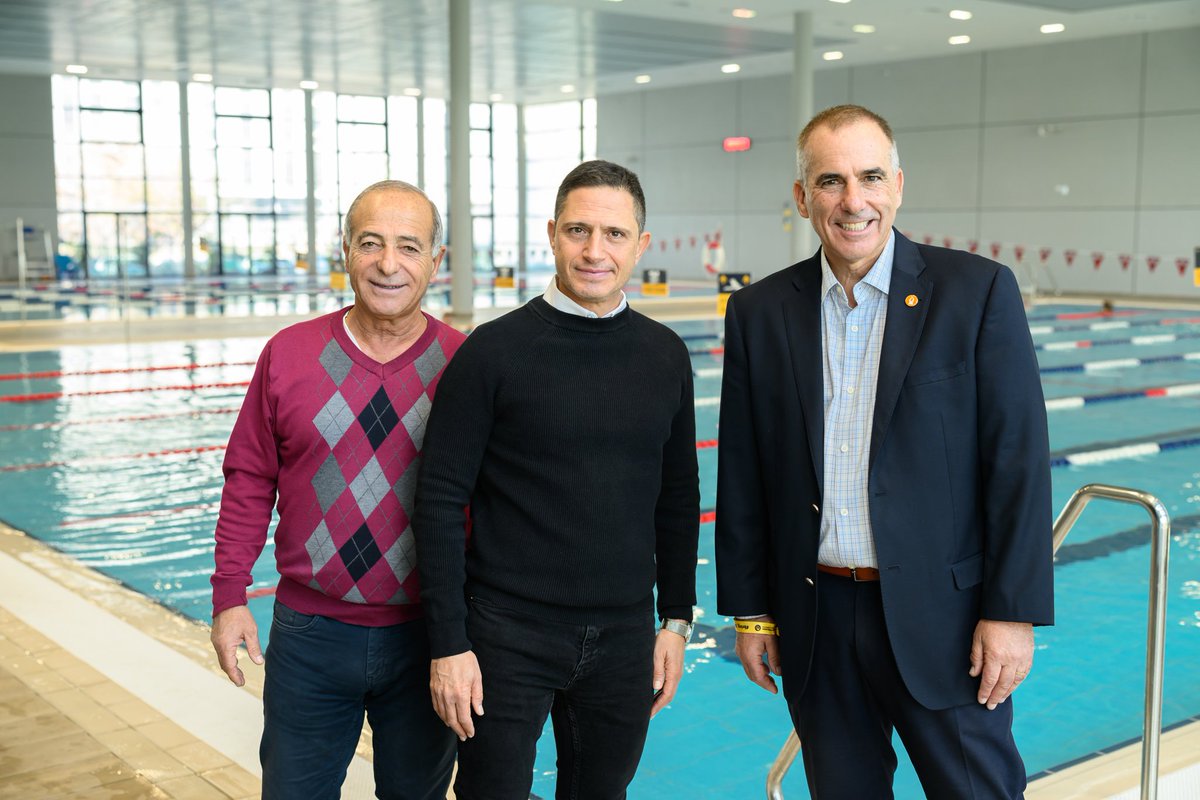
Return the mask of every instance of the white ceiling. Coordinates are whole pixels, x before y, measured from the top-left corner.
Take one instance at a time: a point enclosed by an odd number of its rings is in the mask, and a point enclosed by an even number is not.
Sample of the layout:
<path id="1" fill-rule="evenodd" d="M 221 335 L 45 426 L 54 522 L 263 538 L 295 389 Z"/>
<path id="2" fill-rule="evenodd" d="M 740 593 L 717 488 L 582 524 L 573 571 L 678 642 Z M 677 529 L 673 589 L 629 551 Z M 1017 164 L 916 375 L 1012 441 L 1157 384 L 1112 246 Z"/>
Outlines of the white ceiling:
<path id="1" fill-rule="evenodd" d="M 1200 0 L 850 0 L 622 0 L 471 0 L 472 100 L 483 101 L 498 93 L 504 100 L 531 102 L 721 80 L 721 64 L 739 62 L 742 76 L 785 74 L 792 69 L 793 14 L 813 12 L 817 69 L 1200 26 Z M 69 62 L 87 65 L 90 77 L 186 79 L 196 72 L 211 73 L 218 84 L 257 87 L 294 86 L 302 79 L 316 79 L 323 89 L 369 94 L 397 93 L 416 87 L 429 96 L 444 97 L 448 86 L 448 5 L 467 0 L 0 0 L 0 73 L 43 74 L 62 72 Z M 1063 23 L 1067 30 L 1051 36 L 1038 32 L 1044 23 Z M 756 11 L 754 19 L 735 19 L 731 12 L 737 5 Z M 948 17 L 951 8 L 971 11 L 974 19 L 963 22 Z M 842 61 L 825 62 L 820 54 L 835 49 L 845 53 Z M 970 35 L 969 45 L 949 46 L 949 36 Z M 853 24 L 875 25 L 874 34 L 853 33 Z M 633 78 L 648 73 L 652 81 L 639 88 Z M 574 93 L 562 93 L 565 83 L 575 85 Z"/>

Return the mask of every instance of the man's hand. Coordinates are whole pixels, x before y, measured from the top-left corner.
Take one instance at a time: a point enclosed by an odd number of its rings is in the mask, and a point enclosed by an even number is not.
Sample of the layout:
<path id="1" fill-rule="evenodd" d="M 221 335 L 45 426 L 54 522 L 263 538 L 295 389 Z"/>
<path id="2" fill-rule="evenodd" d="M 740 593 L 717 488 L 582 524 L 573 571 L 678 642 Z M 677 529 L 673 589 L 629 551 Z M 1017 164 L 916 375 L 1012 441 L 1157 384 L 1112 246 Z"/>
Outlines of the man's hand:
<path id="1" fill-rule="evenodd" d="M 655 695 L 651 710 L 651 719 L 672 701 L 682 676 L 686 641 L 680 634 L 661 629 L 656 636 L 653 658 L 653 688 Z"/>
<path id="2" fill-rule="evenodd" d="M 482 677 L 476 656 L 472 651 L 431 660 L 430 689 L 434 710 L 447 726 L 451 728 L 461 741 L 474 736 L 475 730 L 471 711 L 480 716 L 484 715 Z"/>
<path id="3" fill-rule="evenodd" d="M 983 619 L 977 624 L 972 640 L 970 659 L 971 666 L 969 674 L 973 677 L 981 677 L 977 699 L 980 704 L 986 704 L 989 711 L 993 710 L 1009 696 L 1029 674 L 1032 666 L 1034 643 L 1031 623 L 996 621 Z"/>
<path id="4" fill-rule="evenodd" d="M 735 651 L 739 658 L 747 676 L 753 683 L 774 694 L 779 691 L 771 674 L 782 675 L 778 638 L 774 635 L 738 632 L 736 636 Z M 768 616 L 756 620 L 772 622 Z"/>
<path id="5" fill-rule="evenodd" d="M 264 661 L 261 650 L 255 621 L 247 606 L 241 605 L 227 608 L 214 617 L 211 632 L 210 639 L 217 655 L 220 667 L 234 684 L 240 687 L 245 684 L 244 674 L 238 666 L 237 649 L 244 642 L 250 658 L 255 664 L 262 665 Z"/>

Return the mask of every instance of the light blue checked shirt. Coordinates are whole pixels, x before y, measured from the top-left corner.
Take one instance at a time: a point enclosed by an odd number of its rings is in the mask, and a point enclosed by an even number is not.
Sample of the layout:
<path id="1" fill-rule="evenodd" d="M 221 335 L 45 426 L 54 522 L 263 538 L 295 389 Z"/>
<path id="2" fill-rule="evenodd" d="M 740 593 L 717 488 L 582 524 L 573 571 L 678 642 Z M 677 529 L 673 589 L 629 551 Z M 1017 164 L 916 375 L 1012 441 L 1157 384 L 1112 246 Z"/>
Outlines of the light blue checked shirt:
<path id="1" fill-rule="evenodd" d="M 824 401 L 824 490 L 818 563 L 834 567 L 878 567 L 868 503 L 868 469 L 877 382 L 887 313 L 887 300 L 893 263 L 895 238 L 893 232 L 874 266 L 853 288 L 856 306 L 851 309 L 844 289 L 835 277 L 822 249 L 822 318 Z"/>

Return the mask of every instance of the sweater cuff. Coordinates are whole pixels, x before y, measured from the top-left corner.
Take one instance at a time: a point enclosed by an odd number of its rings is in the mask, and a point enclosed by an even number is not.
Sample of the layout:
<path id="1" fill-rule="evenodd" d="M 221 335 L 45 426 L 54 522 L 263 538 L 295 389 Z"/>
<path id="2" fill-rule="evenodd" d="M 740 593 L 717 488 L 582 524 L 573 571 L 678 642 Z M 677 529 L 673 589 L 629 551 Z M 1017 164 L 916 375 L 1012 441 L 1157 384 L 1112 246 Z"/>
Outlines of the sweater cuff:
<path id="1" fill-rule="evenodd" d="M 447 657 L 471 651 L 471 644 L 467 636 L 464 621 L 457 624 L 436 626 L 430 625 L 428 631 L 430 642 L 431 658 L 435 659 Z"/>
<path id="2" fill-rule="evenodd" d="M 245 585 L 236 581 L 227 581 L 217 582 L 213 581 L 213 618 L 223 611 L 236 606 L 244 606 L 248 604 L 248 600 Z"/>
<path id="3" fill-rule="evenodd" d="M 660 619 L 677 619 L 689 622 L 693 622 L 693 607 L 690 605 L 671 605 L 673 606 L 660 605 L 658 608 L 658 615 Z"/>

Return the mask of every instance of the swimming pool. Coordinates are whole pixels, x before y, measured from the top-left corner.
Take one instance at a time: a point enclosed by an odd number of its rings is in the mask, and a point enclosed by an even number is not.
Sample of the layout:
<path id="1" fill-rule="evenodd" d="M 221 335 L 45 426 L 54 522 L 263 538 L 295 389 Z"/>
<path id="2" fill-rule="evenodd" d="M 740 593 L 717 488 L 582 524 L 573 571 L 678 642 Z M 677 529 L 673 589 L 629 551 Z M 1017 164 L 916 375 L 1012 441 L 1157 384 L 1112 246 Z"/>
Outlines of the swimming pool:
<path id="1" fill-rule="evenodd" d="M 190 617 L 208 620 L 213 526 L 220 494 L 223 448 L 264 338 L 76 347 L 0 356 L 0 518 Z M 1131 485 L 1159 496 L 1173 517 L 1163 722 L 1170 724 L 1200 714 L 1200 682 L 1193 678 L 1200 655 L 1200 447 L 1186 444 L 1200 426 L 1200 396 L 1185 387 L 1200 383 L 1200 360 L 1182 357 L 1200 350 L 1200 313 L 1156 310 L 1109 318 L 1074 318 L 1075 308 L 1043 306 L 1030 312 L 1047 398 L 1064 406 L 1050 412 L 1055 509 L 1085 482 Z M 1056 567 L 1058 626 L 1038 631 L 1034 673 L 1017 694 L 1017 737 L 1032 774 L 1140 736 L 1148 561 L 1145 513 L 1137 508 L 1094 502 L 1069 537 Z M 645 756 L 629 797 L 749 798 L 761 796 L 765 775 L 789 729 L 784 703 L 749 684 L 731 653 L 730 620 L 716 616 L 711 522 L 701 525 L 698 619 L 703 635 L 688 650 L 687 674 L 674 704 L 653 722 Z M 703 509 L 714 506 L 720 357 L 718 321 L 673 323 L 692 349 L 697 378 L 697 424 Z M 274 572 L 269 547 L 256 568 L 251 607 L 264 630 L 268 627 Z M 553 794 L 553 743 L 546 739 L 539 751 L 534 791 L 543 797 Z M 897 779 L 897 797 L 921 796 L 909 767 Z M 784 783 L 788 798 L 806 797 L 799 765 Z M 1184 386 L 1179 392 L 1134 392 Z M 1163 442 L 1185 443 L 1150 453 Z"/>

